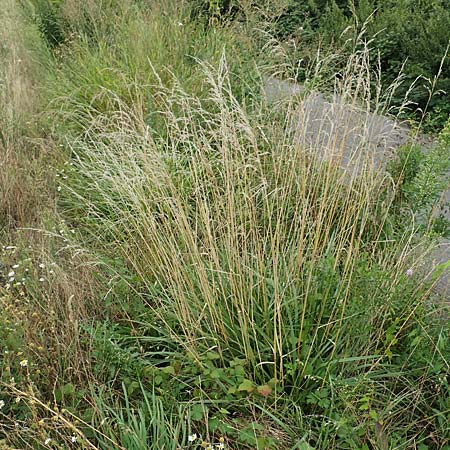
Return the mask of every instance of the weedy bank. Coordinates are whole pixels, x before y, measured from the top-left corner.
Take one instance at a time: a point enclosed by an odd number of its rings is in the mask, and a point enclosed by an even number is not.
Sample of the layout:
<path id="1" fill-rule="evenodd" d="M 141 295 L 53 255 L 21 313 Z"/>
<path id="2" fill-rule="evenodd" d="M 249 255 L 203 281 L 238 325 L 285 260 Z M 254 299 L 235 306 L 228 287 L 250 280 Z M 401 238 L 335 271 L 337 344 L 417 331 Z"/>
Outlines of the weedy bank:
<path id="1" fill-rule="evenodd" d="M 35 26 L 24 20 L 12 1 L 7 5 L 19 15 L 8 20 L 30 30 L 40 29 L 48 50 L 29 60 L 40 61 L 42 78 L 34 77 L 34 91 L 48 101 L 30 114 L 40 124 L 34 135 L 25 127 L 20 136 L 33 144 L 45 142 L 51 150 L 51 163 L 37 162 L 56 204 L 46 208 L 33 208 L 37 216 L 5 231 L 5 284 L 1 292 L 5 313 L 0 324 L 2 336 L 0 432 L 5 446 L 29 448 L 175 449 L 184 448 L 272 448 L 276 449 L 445 448 L 449 446 L 449 352 L 448 306 L 432 295 L 433 279 L 425 281 L 416 247 L 429 246 L 439 230 L 431 218 L 444 184 L 436 184 L 424 201 L 417 221 L 410 221 L 428 172 L 445 173 L 438 157 L 417 156 L 411 165 L 412 148 L 402 150 L 403 157 L 385 174 L 374 173 L 364 151 L 353 155 L 363 170 L 352 178 L 335 163 L 318 158 L 323 148 L 305 148 L 306 129 L 298 126 L 301 103 L 296 99 L 269 105 L 263 94 L 263 79 L 279 69 L 256 59 L 252 41 L 236 27 L 208 27 L 192 19 L 188 5 L 131 2 L 106 3 L 66 1 L 59 3 L 32 2 Z M 336 90 L 356 102 L 376 76 L 370 69 L 368 54 L 357 48 Z M 335 134 L 324 144 L 338 161 L 344 151 Z M 448 152 L 445 131 L 432 156 Z M 268 56 L 279 48 L 267 44 Z M 369 124 L 361 124 L 361 137 Z"/>

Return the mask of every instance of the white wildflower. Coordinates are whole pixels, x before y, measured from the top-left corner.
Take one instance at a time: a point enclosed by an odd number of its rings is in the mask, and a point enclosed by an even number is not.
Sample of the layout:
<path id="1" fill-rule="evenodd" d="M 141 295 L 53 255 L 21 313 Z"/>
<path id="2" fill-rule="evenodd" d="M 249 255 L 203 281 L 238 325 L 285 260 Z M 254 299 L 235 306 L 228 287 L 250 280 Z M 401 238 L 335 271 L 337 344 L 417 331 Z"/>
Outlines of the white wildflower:
<path id="1" fill-rule="evenodd" d="M 198 437 L 196 433 L 193 434 L 188 436 L 188 442 L 194 442 L 197 438 Z"/>

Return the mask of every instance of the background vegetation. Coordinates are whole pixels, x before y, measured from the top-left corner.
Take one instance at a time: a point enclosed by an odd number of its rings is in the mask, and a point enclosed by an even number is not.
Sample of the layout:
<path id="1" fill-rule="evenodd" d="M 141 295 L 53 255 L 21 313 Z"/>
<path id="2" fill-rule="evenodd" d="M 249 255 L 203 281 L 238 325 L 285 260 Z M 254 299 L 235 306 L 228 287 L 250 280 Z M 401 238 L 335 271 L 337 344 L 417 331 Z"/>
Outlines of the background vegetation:
<path id="1" fill-rule="evenodd" d="M 444 28 L 449 18 L 444 2 L 347 3 L 138 1 L 2 0 L 0 64 L 0 303 L 0 444 L 2 448 L 159 449 L 450 449 L 450 335 L 448 303 L 432 290 L 445 265 L 424 271 L 427 252 L 450 228 L 436 213 L 446 188 L 450 137 L 446 97 L 412 89 L 410 95 L 429 115 L 421 115 L 418 124 L 438 131 L 433 148 L 426 155 L 411 144 L 402 148 L 384 176 L 372 172 L 362 153 L 353 155 L 365 170 L 352 179 L 336 165 L 316 157 L 325 148 L 343 157 L 335 134 L 312 151 L 305 149 L 306 129 L 298 125 L 300 104 L 292 99 L 268 105 L 264 95 L 264 79 L 275 74 L 304 79 L 308 87 L 344 93 L 349 102 L 365 102 L 376 110 L 404 112 L 409 81 L 418 76 L 429 78 L 432 90 L 444 89 L 448 73 Z M 410 58 L 399 81 L 397 72 L 406 55 Z M 374 101 L 373 90 L 384 93 Z M 392 57 L 394 46 L 403 50 Z"/>
<path id="2" fill-rule="evenodd" d="M 299 62 L 295 75 L 301 81 L 305 80 L 308 66 L 316 64 L 317 52 L 334 57 L 327 63 L 330 73 L 341 72 L 362 33 L 373 54 L 371 67 L 379 73 L 381 82 L 385 87 L 401 76 L 401 82 L 390 102 L 392 107 L 406 107 L 402 112 L 402 118 L 423 121 L 424 130 L 430 132 L 442 129 L 447 120 L 450 112 L 447 98 L 450 87 L 450 66 L 448 54 L 450 19 L 450 5 L 448 0 L 421 1 L 413 0 L 389 1 L 367 0 L 287 0 L 275 2 L 230 1 L 226 0 L 208 1 L 194 0 L 200 15 L 210 20 L 254 20 L 258 15 L 258 28 L 282 41 L 291 59 Z"/>

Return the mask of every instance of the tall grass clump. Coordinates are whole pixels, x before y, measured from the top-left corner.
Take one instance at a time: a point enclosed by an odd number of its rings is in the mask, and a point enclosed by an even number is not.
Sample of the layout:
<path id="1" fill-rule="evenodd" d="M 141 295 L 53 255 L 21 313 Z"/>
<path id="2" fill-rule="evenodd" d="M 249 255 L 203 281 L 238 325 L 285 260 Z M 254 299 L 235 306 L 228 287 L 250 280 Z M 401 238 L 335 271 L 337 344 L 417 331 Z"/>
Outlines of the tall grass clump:
<path id="1" fill-rule="evenodd" d="M 435 364 L 448 368 L 448 357 L 444 349 L 445 334 L 428 319 L 434 315 L 429 289 L 418 274 L 411 278 L 412 254 L 407 250 L 414 237 L 414 228 L 405 227 L 391 234 L 391 212 L 395 194 L 388 176 L 374 172 L 371 153 L 363 150 L 368 123 L 360 124 L 360 145 L 351 157 L 359 168 L 356 174 L 340 168 L 338 162 L 345 156 L 341 130 L 324 140 L 311 141 L 307 134 L 308 117 L 300 104 L 267 105 L 263 100 L 246 107 L 233 94 L 228 67 L 223 56 L 217 69 L 204 63 L 203 75 L 208 94 L 200 98 L 187 92 L 175 78 L 170 88 L 161 83 L 153 88 L 159 108 L 155 113 L 165 126 L 153 129 L 134 109 L 118 99 L 115 114 L 98 115 L 78 140 L 69 144 L 74 155 L 76 178 L 64 200 L 78 206 L 77 215 L 93 236 L 101 236 L 105 254 L 120 256 L 127 268 L 129 288 L 145 308 L 137 320 L 144 355 L 170 351 L 154 335 L 165 336 L 179 348 L 168 373 L 184 380 L 183 368 L 193 367 L 204 383 L 196 395 L 214 399 L 227 398 L 229 412 L 237 413 L 243 394 L 257 394 L 266 408 L 285 411 L 294 404 L 301 416 L 279 419 L 293 426 L 285 439 L 295 445 L 295 429 L 316 448 L 354 446 L 386 439 L 395 418 L 407 428 L 395 431 L 393 441 L 428 439 L 420 428 L 424 419 L 445 443 L 443 412 L 435 414 L 431 405 L 444 401 L 443 391 L 431 391 L 422 383 L 433 377 L 417 350 L 419 341 L 428 348 Z M 340 86 L 347 86 L 347 97 L 356 101 L 365 71 L 348 71 Z M 182 390 L 181 399 L 193 400 Z M 219 411 L 213 403 L 207 410 Z M 158 351 L 150 343 L 156 338 Z M 333 155 L 324 161 L 322 154 Z M 308 417 L 306 427 L 301 417 Z"/>

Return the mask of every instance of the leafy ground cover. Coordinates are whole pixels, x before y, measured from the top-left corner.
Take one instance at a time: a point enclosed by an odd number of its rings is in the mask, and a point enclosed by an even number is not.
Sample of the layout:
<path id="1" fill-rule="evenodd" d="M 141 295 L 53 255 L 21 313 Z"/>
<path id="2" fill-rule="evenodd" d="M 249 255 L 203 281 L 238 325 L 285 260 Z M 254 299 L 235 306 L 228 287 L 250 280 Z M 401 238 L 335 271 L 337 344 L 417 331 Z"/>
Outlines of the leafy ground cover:
<path id="1" fill-rule="evenodd" d="M 433 151 L 426 155 L 407 145 L 384 176 L 365 170 L 351 181 L 338 167 L 306 152 L 293 126 L 295 103 L 268 104 L 263 96 L 264 76 L 296 70 L 282 44 L 269 35 L 263 45 L 253 21 L 205 24 L 190 3 L 127 1 L 3 1 L 1 65 L 0 192 L 1 255 L 0 382 L 0 443 L 3 448 L 158 449 L 450 449 L 450 335 L 448 303 L 432 294 L 439 267 L 427 279 L 419 269 L 425 258 L 415 250 L 429 248 L 448 228 L 432 217 L 443 189 L 450 130 L 444 127 Z M 368 101 L 374 79 L 369 50 L 357 42 L 352 60 L 335 86 L 356 101 Z M 326 58 L 304 75 L 313 87 L 331 75 Z"/>

